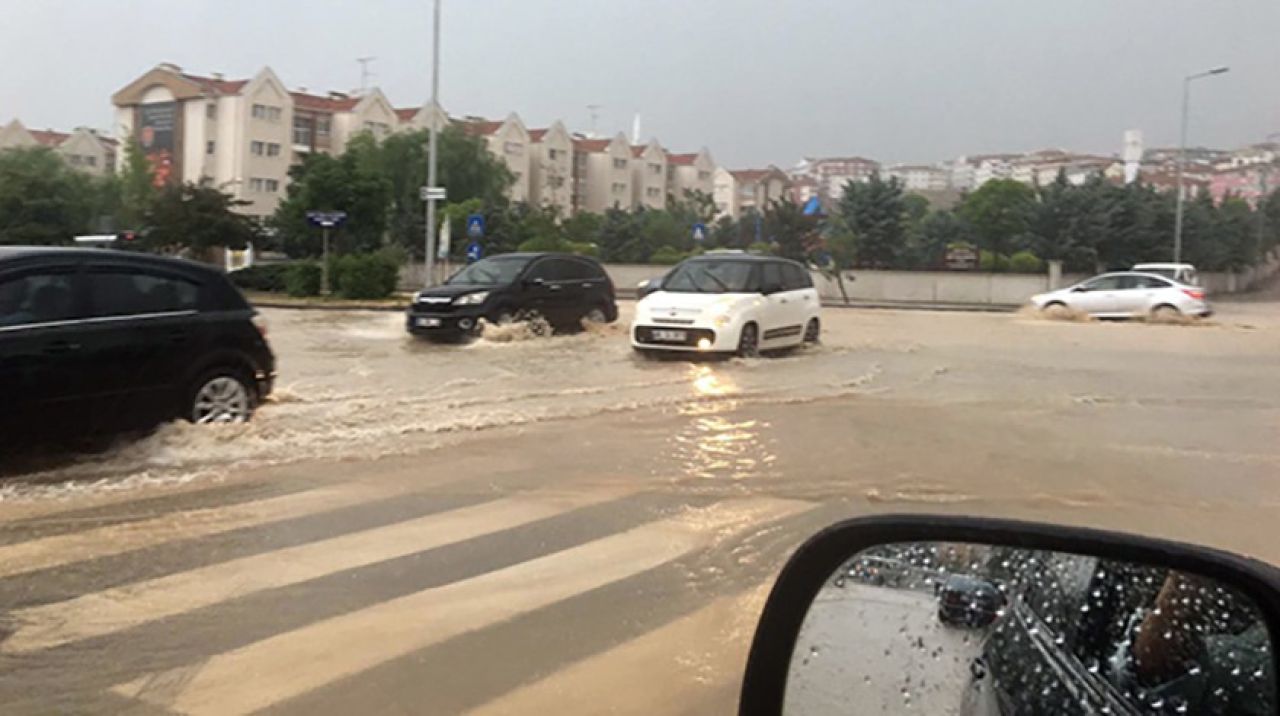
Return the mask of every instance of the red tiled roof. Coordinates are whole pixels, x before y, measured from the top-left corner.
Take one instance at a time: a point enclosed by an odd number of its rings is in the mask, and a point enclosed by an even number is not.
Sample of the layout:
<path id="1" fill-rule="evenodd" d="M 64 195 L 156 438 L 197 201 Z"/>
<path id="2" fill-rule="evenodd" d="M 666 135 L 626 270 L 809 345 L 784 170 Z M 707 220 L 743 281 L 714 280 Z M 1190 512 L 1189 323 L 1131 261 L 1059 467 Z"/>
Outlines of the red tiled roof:
<path id="1" fill-rule="evenodd" d="M 542 128 L 538 129 L 534 129 L 528 130 L 530 141 L 535 143 L 542 141 L 549 130 L 549 128 Z"/>
<path id="2" fill-rule="evenodd" d="M 410 122 L 417 115 L 421 108 L 398 108 L 393 111 L 401 122 Z"/>
<path id="3" fill-rule="evenodd" d="M 500 121 L 486 120 L 464 120 L 461 125 L 466 133 L 473 136 L 489 136 L 495 134 L 505 122 Z"/>
<path id="4" fill-rule="evenodd" d="M 631 148 L 631 152 L 633 157 L 638 158 L 642 157 L 645 152 L 647 148 L 647 145 L 632 145 Z"/>
<path id="5" fill-rule="evenodd" d="M 343 96 L 339 97 L 327 97 L 298 92 L 290 92 L 296 107 L 309 110 L 331 112 L 348 111 L 360 102 L 360 98 Z"/>
<path id="6" fill-rule="evenodd" d="M 667 154 L 667 162 L 669 165 L 684 166 L 688 166 L 693 165 L 697 157 L 697 153 L 686 153 L 682 154 Z"/>
<path id="7" fill-rule="evenodd" d="M 730 170 L 730 174 L 737 180 L 744 183 L 752 183 L 757 182 L 771 173 L 771 170 Z"/>
<path id="8" fill-rule="evenodd" d="M 181 76 L 188 80 L 199 84 L 206 92 L 227 95 L 234 95 L 239 93 L 248 80 L 228 80 L 182 73 Z"/>
<path id="9" fill-rule="evenodd" d="M 815 166 L 827 163 L 857 163 L 874 165 L 879 166 L 879 162 L 867 158 L 855 156 L 849 157 L 826 157 L 814 159 L 810 163 Z"/>
<path id="10" fill-rule="evenodd" d="M 608 139 L 596 139 L 574 138 L 573 142 L 575 149 L 581 152 L 592 153 L 606 151 L 612 140 Z"/>
<path id="11" fill-rule="evenodd" d="M 70 135 L 66 133 L 49 130 L 27 130 L 39 144 L 49 147 L 56 147 L 68 139 Z"/>

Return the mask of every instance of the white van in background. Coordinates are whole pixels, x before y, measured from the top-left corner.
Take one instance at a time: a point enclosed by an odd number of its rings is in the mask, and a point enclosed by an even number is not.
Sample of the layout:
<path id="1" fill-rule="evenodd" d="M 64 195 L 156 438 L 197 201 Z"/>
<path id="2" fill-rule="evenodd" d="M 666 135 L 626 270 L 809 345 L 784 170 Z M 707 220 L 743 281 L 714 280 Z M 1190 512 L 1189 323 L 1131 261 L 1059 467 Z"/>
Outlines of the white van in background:
<path id="1" fill-rule="evenodd" d="M 1133 266 L 1132 271 L 1159 275 L 1183 284 L 1194 286 L 1199 286 L 1197 271 L 1193 265 L 1184 263 L 1141 263 Z"/>

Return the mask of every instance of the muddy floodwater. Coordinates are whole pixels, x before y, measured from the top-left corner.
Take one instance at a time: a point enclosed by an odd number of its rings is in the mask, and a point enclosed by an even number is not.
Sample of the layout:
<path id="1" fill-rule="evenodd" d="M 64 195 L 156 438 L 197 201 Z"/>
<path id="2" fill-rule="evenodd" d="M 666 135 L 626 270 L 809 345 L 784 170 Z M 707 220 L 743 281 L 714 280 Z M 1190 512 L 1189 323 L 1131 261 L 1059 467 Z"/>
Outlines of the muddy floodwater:
<path id="1" fill-rule="evenodd" d="M 922 511 L 1009 516 L 1106 527 L 1195 541 L 1280 561 L 1271 524 L 1280 500 L 1280 302 L 1223 302 L 1213 320 L 1184 326 L 1046 320 L 1035 315 L 828 309 L 822 345 L 762 358 L 694 361 L 640 359 L 626 344 L 627 303 L 619 323 L 568 336 L 540 337 L 513 327 L 464 345 L 436 345 L 407 337 L 399 313 L 265 310 L 280 370 L 276 393 L 249 425 L 208 427 L 173 424 L 98 454 L 63 460 L 27 456 L 0 487 L 0 699 L 18 713 L 127 711 L 171 713 L 530 712 L 578 702 L 616 713 L 702 713 L 732 710 L 748 639 L 764 590 L 789 551 L 814 530 L 843 517 L 876 512 Z"/>

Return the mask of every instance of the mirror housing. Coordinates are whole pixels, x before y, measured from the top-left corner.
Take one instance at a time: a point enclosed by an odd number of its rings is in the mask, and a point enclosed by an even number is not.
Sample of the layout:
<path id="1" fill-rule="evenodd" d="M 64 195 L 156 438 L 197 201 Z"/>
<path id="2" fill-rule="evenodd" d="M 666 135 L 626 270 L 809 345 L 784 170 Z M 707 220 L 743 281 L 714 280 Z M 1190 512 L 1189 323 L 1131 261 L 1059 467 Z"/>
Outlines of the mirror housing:
<path id="1" fill-rule="evenodd" d="M 1070 291 L 1074 293 L 1077 292 L 1088 292 L 1090 289 L 1082 285 L 1071 287 Z"/>
<path id="2" fill-rule="evenodd" d="M 805 542 L 785 565 L 766 602 L 751 645 L 740 697 L 739 714 L 784 714 L 788 680 L 810 607 L 838 570 L 850 563 L 850 559 L 874 548 L 904 543 L 963 543 L 1052 552 L 1166 568 L 1191 577 L 1211 579 L 1252 602 L 1269 637 L 1280 634 L 1280 570 L 1257 561 L 1211 548 L 1097 530 L 1003 520 L 933 515 L 890 515 L 853 519 L 830 526 Z M 842 642 L 872 648 L 865 635 L 841 633 Z M 981 679 L 990 666 L 976 658 L 969 667 L 974 679 Z M 849 573 L 849 579 L 872 585 L 873 571 L 865 575 Z M 862 687 L 855 674 L 841 672 L 843 680 Z M 1003 608 L 1003 596 L 988 605 L 994 610 Z M 1276 683 L 1270 683 L 1270 694 L 1276 694 Z M 1276 670 L 1272 659 L 1271 677 L 1274 682 Z M 843 586 L 842 578 L 834 586 Z"/>
<path id="3" fill-rule="evenodd" d="M 647 279 L 639 282 L 636 287 L 637 300 L 641 299 L 651 294 L 661 290 L 664 276 Z"/>

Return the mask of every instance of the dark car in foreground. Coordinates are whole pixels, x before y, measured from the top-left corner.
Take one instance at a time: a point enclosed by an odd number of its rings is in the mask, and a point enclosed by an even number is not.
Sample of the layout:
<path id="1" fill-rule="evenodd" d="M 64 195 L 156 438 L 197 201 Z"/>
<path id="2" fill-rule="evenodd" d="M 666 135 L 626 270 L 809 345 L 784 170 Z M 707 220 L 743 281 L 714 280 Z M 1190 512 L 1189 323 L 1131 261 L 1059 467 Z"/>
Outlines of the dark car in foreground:
<path id="1" fill-rule="evenodd" d="M 96 249 L 1 247 L 0 252 L 0 393 L 6 397 L 0 410 L 0 441 L 32 436 L 78 436 L 143 428 L 178 416 L 199 423 L 245 421 L 271 390 L 276 364 L 255 311 L 219 269 L 192 262 L 137 253 Z"/>
<path id="2" fill-rule="evenodd" d="M 491 257 L 469 265 L 449 278 L 445 283 L 416 293 L 406 313 L 406 328 L 412 334 L 430 337 L 449 338 L 478 334 L 483 320 L 494 325 L 539 316 L 558 331 L 580 327 L 583 320 L 603 323 L 616 321 L 617 310 L 613 283 L 598 262 L 588 257 L 554 253 L 513 253 Z"/>

